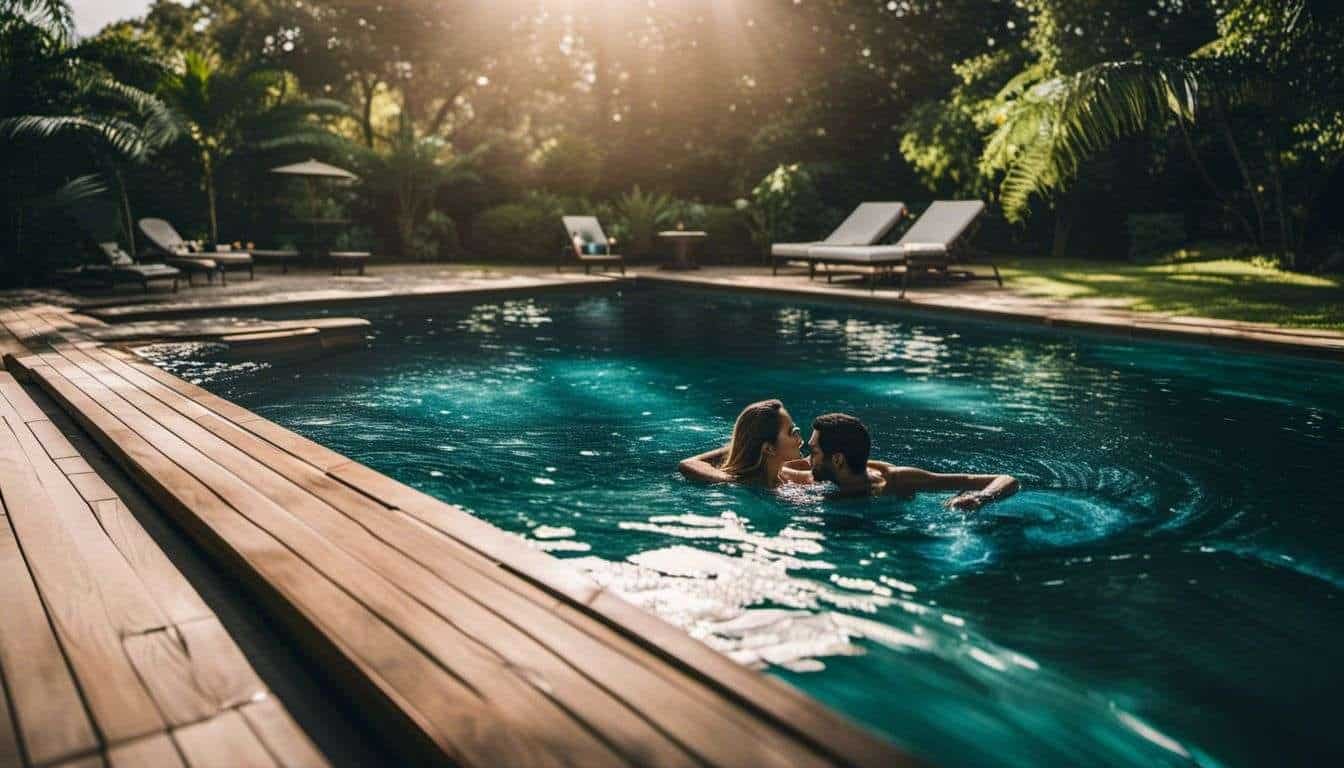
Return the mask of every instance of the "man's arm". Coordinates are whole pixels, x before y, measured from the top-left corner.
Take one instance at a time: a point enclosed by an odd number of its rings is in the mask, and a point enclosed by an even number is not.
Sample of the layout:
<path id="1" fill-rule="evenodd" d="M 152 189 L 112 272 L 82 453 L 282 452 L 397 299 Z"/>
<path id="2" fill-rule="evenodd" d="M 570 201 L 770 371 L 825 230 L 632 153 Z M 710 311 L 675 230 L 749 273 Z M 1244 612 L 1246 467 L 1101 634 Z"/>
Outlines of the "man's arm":
<path id="1" fill-rule="evenodd" d="M 950 490 L 963 492 L 947 500 L 944 505 L 956 509 L 974 510 L 987 503 L 1005 498 L 1017 492 L 1020 486 L 1017 480 L 1010 475 L 966 474 L 948 474 L 934 473 L 914 467 L 899 467 L 883 462 L 871 461 L 869 466 L 881 471 L 887 480 L 887 492 L 894 492 L 907 495 L 923 491 L 935 491 Z"/>
<path id="2" fill-rule="evenodd" d="M 726 455 L 727 447 L 725 446 L 685 459 L 679 463 L 678 469 L 687 479 L 699 482 L 710 483 L 732 482 L 734 477 L 718 468 L 717 464 Z"/>

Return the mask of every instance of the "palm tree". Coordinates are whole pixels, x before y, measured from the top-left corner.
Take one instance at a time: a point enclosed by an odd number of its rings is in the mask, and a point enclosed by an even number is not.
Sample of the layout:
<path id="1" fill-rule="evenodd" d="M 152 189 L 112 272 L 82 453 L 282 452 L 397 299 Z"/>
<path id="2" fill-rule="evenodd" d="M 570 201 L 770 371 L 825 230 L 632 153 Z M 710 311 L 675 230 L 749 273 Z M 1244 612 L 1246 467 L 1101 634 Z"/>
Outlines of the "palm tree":
<path id="1" fill-rule="evenodd" d="M 75 45 L 70 7 L 64 0 L 0 0 L 0 167 L 4 167 L 4 193 L 0 200 L 4 213 L 5 245 L 16 257 L 23 253 L 25 230 L 36 214 L 105 193 L 109 182 L 119 190 L 121 217 L 129 220 L 129 207 L 119 170 L 124 163 L 142 161 L 174 136 L 174 127 L 163 104 L 152 95 L 118 80 L 108 68 L 119 57 L 138 57 L 142 53 L 132 48 L 116 49 L 92 41 Z"/>
<path id="2" fill-rule="evenodd" d="M 224 66 L 216 55 L 193 51 L 184 54 L 179 64 L 161 83 L 159 93 L 171 107 L 175 122 L 199 161 L 208 210 L 209 237 L 212 243 L 219 240 L 217 179 L 221 166 L 240 154 L 275 150 L 289 147 L 345 145 L 341 139 L 310 118 L 315 116 L 347 114 L 347 107 L 343 103 L 327 100 L 289 99 L 289 77 L 284 71 L 269 67 L 251 68 L 233 68 Z"/>

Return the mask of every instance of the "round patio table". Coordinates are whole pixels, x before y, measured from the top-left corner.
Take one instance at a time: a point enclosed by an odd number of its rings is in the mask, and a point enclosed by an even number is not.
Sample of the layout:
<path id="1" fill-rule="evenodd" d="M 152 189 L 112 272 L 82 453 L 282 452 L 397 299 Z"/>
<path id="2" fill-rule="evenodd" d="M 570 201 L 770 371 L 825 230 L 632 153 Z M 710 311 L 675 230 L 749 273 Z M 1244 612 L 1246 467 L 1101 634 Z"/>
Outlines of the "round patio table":
<path id="1" fill-rule="evenodd" d="M 698 269 L 693 256 L 692 245 L 707 238 L 707 233 L 703 231 L 681 230 L 670 230 L 658 232 L 658 237 L 672 241 L 675 245 L 674 260 L 670 263 L 661 266 L 660 269 L 675 270 L 691 270 Z"/>

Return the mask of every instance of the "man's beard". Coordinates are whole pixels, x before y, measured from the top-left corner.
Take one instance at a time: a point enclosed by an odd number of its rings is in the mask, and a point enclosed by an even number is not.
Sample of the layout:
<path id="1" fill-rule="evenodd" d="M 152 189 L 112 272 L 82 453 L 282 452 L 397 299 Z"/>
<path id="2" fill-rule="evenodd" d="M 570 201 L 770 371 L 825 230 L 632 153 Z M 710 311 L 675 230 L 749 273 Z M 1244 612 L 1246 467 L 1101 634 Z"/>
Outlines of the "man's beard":
<path id="1" fill-rule="evenodd" d="M 834 467 L 826 462 L 822 462 L 813 466 L 811 470 L 814 479 L 818 481 L 825 481 L 836 482 L 836 475 Z"/>

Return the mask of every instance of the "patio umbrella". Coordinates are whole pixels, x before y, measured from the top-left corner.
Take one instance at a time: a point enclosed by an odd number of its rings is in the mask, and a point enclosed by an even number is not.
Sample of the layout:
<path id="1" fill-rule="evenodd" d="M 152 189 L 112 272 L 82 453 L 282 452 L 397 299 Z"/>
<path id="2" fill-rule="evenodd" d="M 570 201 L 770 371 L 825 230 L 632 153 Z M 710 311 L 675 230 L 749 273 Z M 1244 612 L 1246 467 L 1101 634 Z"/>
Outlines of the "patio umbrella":
<path id="1" fill-rule="evenodd" d="M 271 173 L 301 177 L 305 178 L 309 199 L 310 221 L 313 228 L 313 241 L 317 241 L 317 225 L 316 196 L 312 180 L 321 178 L 336 179 L 347 181 L 358 179 L 356 175 L 342 168 L 315 160 L 311 158 L 307 161 L 271 168 Z"/>
<path id="2" fill-rule="evenodd" d="M 357 179 L 356 175 L 344 169 L 312 159 L 302 162 L 278 167 L 271 169 L 272 173 L 291 175 L 312 178 L 336 178 L 348 180 Z"/>

